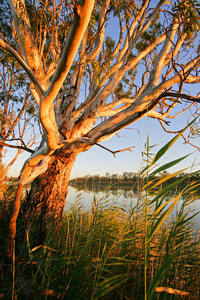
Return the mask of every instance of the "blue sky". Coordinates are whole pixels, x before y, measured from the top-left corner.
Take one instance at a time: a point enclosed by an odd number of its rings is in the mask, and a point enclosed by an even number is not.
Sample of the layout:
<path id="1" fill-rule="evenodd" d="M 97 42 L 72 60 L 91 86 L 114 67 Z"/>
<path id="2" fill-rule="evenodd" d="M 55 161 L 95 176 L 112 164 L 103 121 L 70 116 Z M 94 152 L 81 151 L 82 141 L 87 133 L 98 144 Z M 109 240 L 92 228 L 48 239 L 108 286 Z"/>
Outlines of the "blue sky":
<path id="1" fill-rule="evenodd" d="M 150 145 L 158 145 L 152 148 L 151 153 L 154 154 L 174 136 L 170 134 L 164 133 L 163 130 L 156 120 L 151 120 L 147 121 L 147 118 L 144 118 L 129 127 L 133 128 L 137 125 L 139 132 L 133 129 L 132 130 L 125 129 L 120 132 L 121 138 L 116 137 L 102 144 L 112 150 L 117 150 L 133 146 L 132 152 L 127 151 L 116 154 L 116 157 L 107 151 L 95 146 L 88 151 L 79 155 L 76 160 L 76 162 L 72 171 L 72 178 L 86 175 L 87 174 L 96 174 L 105 175 L 105 172 L 122 174 L 124 171 L 137 172 L 141 169 L 142 163 L 142 152 L 144 152 L 148 129 L 149 126 L 149 133 Z M 192 147 L 183 143 L 182 137 L 172 146 L 172 147 L 161 160 L 160 163 L 163 164 L 193 152 L 189 157 L 175 167 L 168 170 L 171 172 L 189 167 L 188 172 L 199 169 L 200 155 L 198 151 Z"/>

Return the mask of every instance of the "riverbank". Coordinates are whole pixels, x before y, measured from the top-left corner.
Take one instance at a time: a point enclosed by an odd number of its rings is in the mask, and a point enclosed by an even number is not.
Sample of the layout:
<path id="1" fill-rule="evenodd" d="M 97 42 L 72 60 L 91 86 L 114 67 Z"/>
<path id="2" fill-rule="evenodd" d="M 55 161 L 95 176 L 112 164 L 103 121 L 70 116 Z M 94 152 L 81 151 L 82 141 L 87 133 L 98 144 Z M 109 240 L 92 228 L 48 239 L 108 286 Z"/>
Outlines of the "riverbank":
<path id="1" fill-rule="evenodd" d="M 24 295 L 37 299 L 50 299 L 49 297 L 64 299 L 104 299 L 108 300 L 129 299 L 144 299 L 146 294 L 149 299 L 186 299 L 199 299 L 200 293 L 199 281 L 200 277 L 200 242 L 198 234 L 194 231 L 195 217 L 188 207 L 194 199 L 188 198 L 180 205 L 179 210 L 174 206 L 174 215 L 166 217 L 166 213 L 152 205 L 144 194 L 129 211 L 117 206 L 113 203 L 106 204 L 106 199 L 94 200 L 90 210 L 86 211 L 82 208 L 81 200 L 78 196 L 73 206 L 65 212 L 61 227 L 56 231 L 53 224 L 49 224 L 49 229 L 45 245 L 32 246 L 34 242 L 35 228 L 33 223 L 27 231 L 25 241 L 20 254 L 20 258 L 15 264 L 15 281 L 13 286 L 13 269 L 12 264 L 5 263 L 5 254 L 1 256 L 1 299 L 11 299 L 13 288 L 18 299 L 24 299 Z M 1 224 L 1 247 L 5 245 L 6 235 L 6 224 Z M 6 206 L 1 220 L 10 214 Z M 170 206 L 178 201 L 178 197 L 167 202 Z"/>
<path id="2" fill-rule="evenodd" d="M 115 200 L 109 202 L 106 196 L 99 199 L 95 197 L 86 211 L 80 193 L 67 211 L 66 209 L 61 225 L 56 229 L 53 223 L 49 225 L 47 237 L 43 245 L 38 245 L 35 240 L 37 224 L 33 221 L 27 229 L 25 239 L 18 258 L 13 265 L 6 257 L 6 243 L 8 235 L 8 225 L 12 209 L 12 203 L 15 192 L 16 186 L 8 185 L 0 205 L 1 222 L 0 239 L 1 250 L 0 261 L 1 282 L 0 287 L 2 299 L 11 299 L 13 292 L 18 299 L 26 297 L 31 297 L 38 300 L 50 297 L 65 299 L 103 299 L 107 300 L 130 299 L 179 299 L 187 295 L 187 299 L 199 299 L 200 295 L 200 240 L 196 224 L 197 217 L 191 208 L 191 203 L 198 201 L 198 186 L 196 182 L 192 183 L 189 178 L 175 177 L 171 183 L 170 174 L 168 177 L 158 178 L 145 184 L 145 180 L 137 180 L 137 196 L 132 204 L 126 209 L 122 206 L 116 204 Z M 177 189 L 173 196 L 170 193 L 173 188 Z M 83 184 L 92 182 L 86 179 Z M 101 181 L 104 186 L 109 182 Z M 19 233 L 21 224 L 18 224 Z M 94 186 L 97 181 L 92 181 Z M 184 195 L 184 200 L 179 200 Z M 182 189 L 178 188 L 181 183 Z M 77 180 L 78 185 L 81 180 Z"/>

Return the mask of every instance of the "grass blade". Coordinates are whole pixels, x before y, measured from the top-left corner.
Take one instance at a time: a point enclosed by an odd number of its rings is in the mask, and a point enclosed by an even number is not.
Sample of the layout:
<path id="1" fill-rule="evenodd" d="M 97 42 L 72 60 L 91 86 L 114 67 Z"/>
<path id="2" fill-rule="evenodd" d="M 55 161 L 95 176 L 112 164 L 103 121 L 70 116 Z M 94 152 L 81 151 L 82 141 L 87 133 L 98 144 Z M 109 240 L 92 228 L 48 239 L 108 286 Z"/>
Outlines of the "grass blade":
<path id="1" fill-rule="evenodd" d="M 157 287 L 156 290 L 156 292 L 165 292 L 171 294 L 183 296 L 189 296 L 190 294 L 190 293 L 182 291 L 179 290 L 166 287 Z"/>
<path id="2" fill-rule="evenodd" d="M 97 290 L 93 299 L 96 300 L 102 297 L 103 297 L 111 292 L 123 283 L 128 279 L 127 275 L 118 275 L 111 278 L 107 279 L 106 279 L 102 282 L 99 284 L 99 288 Z"/>
<path id="3" fill-rule="evenodd" d="M 185 176 L 184 178 L 182 178 L 178 180 L 164 188 L 159 192 L 158 193 L 155 198 L 151 200 L 151 204 L 152 204 L 157 201 L 157 200 L 165 195 L 169 192 L 175 187 L 183 181 L 185 180 Z"/>
<path id="4" fill-rule="evenodd" d="M 163 165 L 154 171 L 149 175 L 154 176 L 158 173 L 163 171 L 164 170 L 168 169 L 177 164 L 192 154 L 189 154 L 187 155 L 175 160 Z"/>
<path id="5" fill-rule="evenodd" d="M 149 287 L 147 294 L 147 299 L 150 300 L 152 299 L 153 294 L 161 280 L 170 267 L 173 261 L 180 251 L 176 251 L 174 254 L 166 258 L 162 264 L 160 268 L 157 272 L 154 278 Z"/>
<path id="6" fill-rule="evenodd" d="M 142 174 L 154 164 L 165 154 L 178 139 L 183 133 L 186 130 L 195 122 L 198 117 L 198 116 L 183 129 L 173 138 L 159 150 L 152 160 L 150 164 L 146 167 L 144 168 L 140 174 Z"/>
<path id="7" fill-rule="evenodd" d="M 161 185 L 161 184 L 166 182 L 167 181 L 172 178 L 176 178 L 174 177 L 187 169 L 188 168 L 184 169 L 183 169 L 172 174 L 170 174 L 159 180 L 151 187 L 152 189 L 156 187 L 157 186 Z M 184 177 L 187 178 L 187 176 Z"/>
<path id="8" fill-rule="evenodd" d="M 148 166 L 150 167 L 162 157 L 168 150 L 177 140 L 183 133 L 186 130 L 195 122 L 198 117 L 197 117 L 191 122 L 183 129 L 163 147 L 159 150 L 153 159 L 150 165 Z"/>
<path id="9" fill-rule="evenodd" d="M 180 198 L 180 197 L 182 194 L 180 193 L 175 199 L 173 203 L 170 206 L 161 216 L 157 221 L 151 230 L 148 240 L 148 242 L 150 242 L 153 236 L 158 230 L 159 228 L 169 215 L 172 211 L 174 207 Z"/>

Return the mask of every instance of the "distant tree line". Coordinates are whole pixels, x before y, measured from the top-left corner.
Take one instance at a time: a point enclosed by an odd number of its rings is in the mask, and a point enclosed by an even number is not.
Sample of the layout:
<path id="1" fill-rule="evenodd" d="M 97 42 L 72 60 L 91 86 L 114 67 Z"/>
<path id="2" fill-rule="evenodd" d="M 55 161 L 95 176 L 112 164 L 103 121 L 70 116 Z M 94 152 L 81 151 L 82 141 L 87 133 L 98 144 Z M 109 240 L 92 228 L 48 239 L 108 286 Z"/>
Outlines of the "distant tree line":
<path id="1" fill-rule="evenodd" d="M 112 189 L 128 188 L 131 189 L 137 188 L 138 183 L 142 183 L 144 186 L 147 182 L 147 177 L 142 177 L 138 174 L 133 172 L 125 172 L 122 174 L 116 174 L 118 173 L 111 174 L 107 172 L 105 176 L 95 175 L 86 175 L 83 177 L 78 177 L 70 180 L 70 185 L 80 189 L 87 188 L 91 190 L 91 188 L 94 190 L 101 189 L 109 187 Z M 170 177 L 170 172 L 169 174 L 166 170 L 159 173 L 158 176 L 148 176 L 149 185 L 153 185 L 156 181 L 160 181 L 164 178 L 169 177 L 167 181 L 164 185 L 169 185 L 177 180 L 182 178 L 186 178 L 185 179 L 178 188 L 181 188 L 190 182 L 194 182 L 195 184 L 200 185 L 200 179 L 199 172 L 193 173 L 191 174 L 182 172 L 178 174 L 178 175 L 174 177 Z M 162 185 L 162 183 L 158 186 Z"/>

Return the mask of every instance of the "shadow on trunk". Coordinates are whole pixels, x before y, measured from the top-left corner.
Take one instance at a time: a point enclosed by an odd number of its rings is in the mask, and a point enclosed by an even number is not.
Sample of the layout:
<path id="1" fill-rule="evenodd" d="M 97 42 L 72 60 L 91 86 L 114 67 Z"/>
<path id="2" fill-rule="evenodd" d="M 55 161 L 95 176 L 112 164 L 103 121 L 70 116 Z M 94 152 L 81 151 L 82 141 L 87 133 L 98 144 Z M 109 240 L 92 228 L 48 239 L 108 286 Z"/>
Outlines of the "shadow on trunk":
<path id="1" fill-rule="evenodd" d="M 59 229 L 62 220 L 70 175 L 72 167 L 75 161 L 76 156 L 67 154 L 66 157 L 56 156 L 52 157 L 46 172 L 39 176 L 32 182 L 31 187 L 29 193 L 27 188 L 25 199 L 22 204 L 18 219 L 19 235 L 18 233 L 17 245 L 19 241 L 19 249 L 22 244 L 25 236 L 25 232 L 31 230 L 34 237 L 34 245 L 31 246 L 36 246 L 44 244 L 47 235 L 47 231 L 49 227 L 49 224 L 53 224 L 55 230 Z"/>

